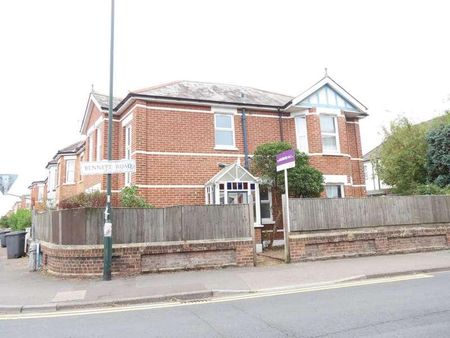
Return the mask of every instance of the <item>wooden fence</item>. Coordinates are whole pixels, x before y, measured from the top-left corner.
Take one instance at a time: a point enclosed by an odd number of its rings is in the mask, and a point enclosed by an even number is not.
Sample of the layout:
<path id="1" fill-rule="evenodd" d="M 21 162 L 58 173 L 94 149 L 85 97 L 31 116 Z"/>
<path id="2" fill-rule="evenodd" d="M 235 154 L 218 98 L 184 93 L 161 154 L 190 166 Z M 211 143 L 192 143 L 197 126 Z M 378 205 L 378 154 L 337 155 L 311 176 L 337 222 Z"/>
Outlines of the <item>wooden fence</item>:
<path id="1" fill-rule="evenodd" d="M 249 205 L 233 205 L 178 206 L 174 207 L 149 209 L 127 208 L 115 208 L 112 213 L 113 225 L 112 237 L 115 244 L 197 240 L 216 240 L 246 238 L 251 237 L 251 233 L 253 218 Z M 104 209 L 95 209 L 81 208 L 37 213 L 33 214 L 33 232 L 36 239 L 57 244 L 74 245 L 91 245 L 103 243 Z"/>
<path id="2" fill-rule="evenodd" d="M 289 199 L 290 219 L 290 228 L 292 232 L 299 231 L 311 231 L 345 229 L 384 226 L 429 224 L 438 223 L 450 223 L 450 196 L 384 196 L 386 197 L 330 199 Z"/>

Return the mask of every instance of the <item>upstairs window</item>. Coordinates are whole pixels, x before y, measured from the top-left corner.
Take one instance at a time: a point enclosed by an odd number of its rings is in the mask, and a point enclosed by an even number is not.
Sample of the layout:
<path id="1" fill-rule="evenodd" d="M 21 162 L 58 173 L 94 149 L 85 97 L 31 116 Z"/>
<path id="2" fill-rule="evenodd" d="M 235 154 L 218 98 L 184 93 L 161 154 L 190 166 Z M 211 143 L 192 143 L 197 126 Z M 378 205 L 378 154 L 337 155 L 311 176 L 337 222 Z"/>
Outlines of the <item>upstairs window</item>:
<path id="1" fill-rule="evenodd" d="M 322 153 L 339 153 L 339 146 L 337 126 L 337 119 L 335 116 L 325 115 L 320 115 L 321 136 L 322 140 Z"/>
<path id="2" fill-rule="evenodd" d="M 75 160 L 67 160 L 66 163 L 66 184 L 71 184 L 75 183 Z"/>
<path id="3" fill-rule="evenodd" d="M 306 117 L 304 116 L 298 116 L 295 118 L 296 134 L 297 146 L 298 150 L 303 152 L 307 154 L 309 150 L 308 145 L 307 131 L 306 122 Z"/>
<path id="4" fill-rule="evenodd" d="M 89 137 L 88 148 L 88 153 L 89 161 L 94 161 L 94 140 L 93 135 L 92 133 Z"/>
<path id="5" fill-rule="evenodd" d="M 235 148 L 234 129 L 234 116 L 230 114 L 215 114 L 215 142 L 216 148 Z"/>

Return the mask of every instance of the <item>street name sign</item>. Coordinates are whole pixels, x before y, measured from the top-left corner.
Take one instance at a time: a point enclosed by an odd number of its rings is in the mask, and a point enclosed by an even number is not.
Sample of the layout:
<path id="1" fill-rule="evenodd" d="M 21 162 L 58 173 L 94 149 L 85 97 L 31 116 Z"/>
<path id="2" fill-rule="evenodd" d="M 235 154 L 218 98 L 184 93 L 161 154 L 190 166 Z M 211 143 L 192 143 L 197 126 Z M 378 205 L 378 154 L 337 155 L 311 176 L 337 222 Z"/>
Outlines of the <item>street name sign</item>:
<path id="1" fill-rule="evenodd" d="M 101 161 L 89 162 L 81 162 L 81 176 L 94 175 L 110 174 L 127 173 L 136 173 L 136 165 L 135 160 L 127 159 L 122 160 Z"/>
<path id="2" fill-rule="evenodd" d="M 295 151 L 291 149 L 283 152 L 277 155 L 276 158 L 277 171 L 281 171 L 287 169 L 295 167 Z"/>

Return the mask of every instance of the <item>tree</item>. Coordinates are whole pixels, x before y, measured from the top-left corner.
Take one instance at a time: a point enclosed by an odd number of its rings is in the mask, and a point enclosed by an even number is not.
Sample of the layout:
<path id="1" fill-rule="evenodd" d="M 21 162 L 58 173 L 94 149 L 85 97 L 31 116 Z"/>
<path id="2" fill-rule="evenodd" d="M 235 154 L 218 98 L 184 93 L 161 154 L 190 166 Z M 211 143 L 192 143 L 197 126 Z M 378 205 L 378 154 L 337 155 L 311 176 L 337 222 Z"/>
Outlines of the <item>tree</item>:
<path id="1" fill-rule="evenodd" d="M 5 228 L 9 226 L 8 223 L 9 218 L 7 217 L 9 216 L 5 215 L 1 217 L 0 220 L 0 227 L 1 227 Z"/>
<path id="2" fill-rule="evenodd" d="M 426 139 L 428 146 L 426 166 L 428 182 L 436 185 L 441 188 L 450 187 L 450 124 L 446 125 L 442 125 L 432 130 L 426 135 Z"/>
<path id="3" fill-rule="evenodd" d="M 27 209 L 18 209 L 15 213 L 10 216 L 8 220 L 8 225 L 14 230 L 23 230 L 26 228 L 31 226 L 32 220 L 32 215 L 31 210 Z"/>
<path id="4" fill-rule="evenodd" d="M 379 153 L 380 157 L 376 164 L 376 169 L 379 176 L 386 184 L 393 186 L 393 192 L 401 194 L 408 194 L 414 191 L 415 187 L 420 184 L 425 184 L 427 176 L 426 164 L 427 144 L 425 137 L 428 128 L 427 124 L 412 125 L 405 117 L 392 122 L 389 129 L 384 129 L 385 137 Z"/>
<path id="5" fill-rule="evenodd" d="M 287 142 L 274 142 L 261 145 L 255 150 L 251 166 L 251 172 L 256 176 L 260 177 L 264 183 L 261 185 L 265 185 L 271 188 L 273 199 L 273 207 L 275 223 L 273 227 L 273 233 L 275 235 L 277 226 L 281 219 L 282 211 L 281 195 L 284 193 L 284 172 L 276 172 L 276 155 L 293 147 Z M 289 194 L 295 197 L 319 197 L 324 188 L 323 185 L 323 177 L 321 172 L 309 165 L 308 158 L 306 154 L 296 151 L 296 160 L 295 167 L 288 170 Z M 272 235 L 270 246 L 273 242 L 274 238 Z"/>

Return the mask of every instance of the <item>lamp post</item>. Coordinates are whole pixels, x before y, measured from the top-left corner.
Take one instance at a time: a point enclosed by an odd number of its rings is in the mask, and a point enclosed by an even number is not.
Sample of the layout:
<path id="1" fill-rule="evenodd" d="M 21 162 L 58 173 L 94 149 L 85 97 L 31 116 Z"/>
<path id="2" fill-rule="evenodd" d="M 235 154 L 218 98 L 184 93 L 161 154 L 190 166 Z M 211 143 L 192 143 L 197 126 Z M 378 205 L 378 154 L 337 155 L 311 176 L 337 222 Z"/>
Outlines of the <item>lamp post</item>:
<path id="1" fill-rule="evenodd" d="M 105 212 L 104 237 L 104 255 L 103 278 L 106 281 L 111 280 L 112 243 L 112 219 L 111 215 L 112 211 L 111 200 L 111 173 L 107 173 L 107 202 Z M 107 155 L 108 161 L 112 161 L 112 143 L 113 121 L 113 75 L 114 53 L 114 20 L 115 0 L 111 0 L 111 21 L 110 44 L 110 68 L 109 91 L 108 127 L 108 140 Z"/>

